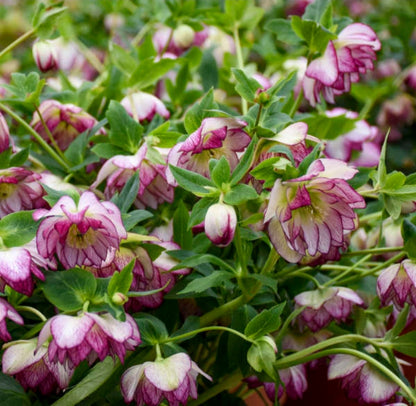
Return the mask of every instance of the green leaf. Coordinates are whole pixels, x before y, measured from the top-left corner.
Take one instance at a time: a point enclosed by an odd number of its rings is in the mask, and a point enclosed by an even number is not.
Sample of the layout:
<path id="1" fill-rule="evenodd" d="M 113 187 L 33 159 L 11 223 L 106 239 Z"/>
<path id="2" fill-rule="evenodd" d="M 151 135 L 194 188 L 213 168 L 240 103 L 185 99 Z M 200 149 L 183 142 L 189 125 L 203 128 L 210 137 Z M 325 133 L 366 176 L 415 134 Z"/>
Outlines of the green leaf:
<path id="1" fill-rule="evenodd" d="M 391 345 L 393 346 L 394 350 L 412 357 L 416 358 L 416 331 L 412 331 L 408 333 L 398 337 L 391 341 Z"/>
<path id="2" fill-rule="evenodd" d="M 29 148 L 25 148 L 11 156 L 9 166 L 12 167 L 17 167 L 21 166 L 25 163 L 29 156 L 29 152 L 30 150 Z M 1 156 L 0 158 L 0 162 L 2 160 Z"/>
<path id="3" fill-rule="evenodd" d="M 218 198 L 205 197 L 200 200 L 193 206 L 192 211 L 190 217 L 188 221 L 188 228 L 190 228 L 201 223 L 204 221 L 206 213 L 209 207 L 214 204 L 218 202 Z"/>
<path id="4" fill-rule="evenodd" d="M 120 194 L 115 194 L 111 200 L 119 209 L 121 213 L 127 213 L 127 212 L 136 199 L 138 194 L 140 181 L 138 172 L 135 172 L 133 176 L 127 181 Z"/>
<path id="5" fill-rule="evenodd" d="M 287 303 L 282 303 L 269 309 L 265 309 L 249 322 L 244 331 L 245 335 L 254 340 L 275 331 L 279 328 L 281 324 L 281 320 L 280 316 L 286 304 Z"/>
<path id="6" fill-rule="evenodd" d="M 202 58 L 201 63 L 198 69 L 198 74 L 199 72 L 201 78 L 203 90 L 206 92 L 212 88 L 217 88 L 219 80 L 219 75 L 217 63 L 211 51 L 204 51 Z"/>
<path id="7" fill-rule="evenodd" d="M 44 200 L 48 202 L 51 207 L 55 205 L 59 200 L 60 198 L 64 196 L 68 196 L 72 198 L 76 203 L 78 202 L 80 197 L 77 191 L 73 189 L 61 190 L 56 190 L 51 188 L 45 184 L 42 183 L 42 187 L 44 188 L 47 193 L 47 195 L 42 197 Z"/>
<path id="8" fill-rule="evenodd" d="M 249 200 L 257 199 L 259 197 L 255 189 L 251 186 L 244 184 L 236 184 L 231 190 L 225 194 L 224 198 L 224 202 L 230 205 L 238 205 L 244 203 Z"/>
<path id="9" fill-rule="evenodd" d="M 300 42 L 299 37 L 295 33 L 292 28 L 291 23 L 289 20 L 281 18 L 271 20 L 265 25 L 265 29 L 277 35 L 277 41 L 281 41 L 294 46 L 299 46 Z"/>
<path id="10" fill-rule="evenodd" d="M 39 74 L 35 72 L 31 72 L 27 75 L 20 73 L 12 73 L 11 77 L 11 81 L 9 85 L 3 85 L 3 87 L 10 91 L 19 101 L 30 104 L 30 106 L 39 105 L 39 98 L 42 91 L 43 87 L 46 83 L 44 79 L 40 80 Z"/>
<path id="11" fill-rule="evenodd" d="M 52 404 L 52 406 L 71 406 L 79 404 L 108 380 L 116 368 L 120 367 L 120 361 L 115 361 L 110 357 L 106 357 L 105 359 L 94 366 L 84 379 L 77 383 L 75 387 L 64 394 L 57 401 Z"/>
<path id="12" fill-rule="evenodd" d="M 210 169 L 211 178 L 214 183 L 220 188 L 222 187 L 224 183 L 228 183 L 230 179 L 231 174 L 230 171 L 230 166 L 228 161 L 223 155 L 217 162 L 215 159 L 215 165 L 211 171 Z M 213 161 L 212 159 L 210 163 Z"/>
<path id="13" fill-rule="evenodd" d="M 156 317 L 151 315 L 147 313 L 139 313 L 135 318 L 140 332 L 142 341 L 142 345 L 153 345 L 162 341 L 168 337 L 168 332 L 166 327 L 164 323 Z"/>
<path id="14" fill-rule="evenodd" d="M 193 235 L 191 229 L 188 228 L 189 216 L 189 212 L 182 200 L 180 201 L 176 210 L 173 217 L 173 239 L 182 249 L 189 250 L 192 248 L 192 243 Z"/>
<path id="15" fill-rule="evenodd" d="M 408 219 L 404 219 L 402 225 L 402 235 L 404 242 L 404 248 L 406 252 L 408 257 L 412 259 L 416 259 L 416 226 L 414 223 L 415 219 L 410 220 Z"/>
<path id="16" fill-rule="evenodd" d="M 81 310 L 85 302 L 94 298 L 97 286 L 96 280 L 92 273 L 85 270 L 75 268 L 59 272 L 47 272 L 45 282 L 41 283 L 41 286 L 47 299 L 56 307 L 63 311 L 74 311 Z"/>
<path id="17" fill-rule="evenodd" d="M 302 18 L 306 20 L 311 20 L 321 24 L 329 28 L 332 24 L 332 0 L 315 0 L 314 2 L 309 4 L 306 8 Z"/>
<path id="18" fill-rule="evenodd" d="M 247 360 L 254 370 L 258 372 L 266 372 L 274 381 L 277 380 L 277 375 L 273 365 L 276 359 L 276 355 L 273 347 L 267 340 L 261 340 L 254 343 L 250 348 L 247 353 Z"/>
<path id="19" fill-rule="evenodd" d="M 153 215 L 151 212 L 144 210 L 134 210 L 128 213 L 122 213 L 122 218 L 123 224 L 127 231 L 131 230 L 135 225 L 142 221 L 149 219 L 153 217 Z"/>
<path id="20" fill-rule="evenodd" d="M 125 154 L 125 150 L 120 147 L 117 146 L 110 143 L 100 143 L 95 145 L 91 149 L 93 153 L 94 153 L 101 158 L 108 159 L 112 158 L 113 156 Z"/>
<path id="21" fill-rule="evenodd" d="M 156 58 L 152 57 L 141 61 L 130 77 L 129 86 L 133 86 L 137 89 L 142 89 L 155 83 L 173 68 L 179 61 L 166 58 L 161 59 L 155 63 L 155 59 Z"/>
<path id="22" fill-rule="evenodd" d="M 20 384 L 14 379 L 12 377 L 0 372 L 0 406 L 8 406 L 12 405 L 27 406 L 31 405 L 31 401 Z"/>
<path id="23" fill-rule="evenodd" d="M 111 278 L 108 285 L 107 291 L 110 298 L 116 293 L 121 293 L 125 295 L 127 294 L 131 286 L 133 279 L 133 270 L 135 263 L 134 259 L 119 272 L 116 271 Z"/>
<path id="24" fill-rule="evenodd" d="M 133 154 L 137 152 L 143 133 L 143 127 L 129 115 L 122 105 L 116 101 L 112 100 L 107 111 L 106 116 L 111 127 L 111 131 L 109 137 L 111 143 Z"/>
<path id="25" fill-rule="evenodd" d="M 292 16 L 291 25 L 293 30 L 299 38 L 305 41 L 310 49 L 310 52 L 318 52 L 323 53 L 327 46 L 329 41 L 337 38 L 337 36 L 333 33 L 321 25 L 314 21 L 301 19 L 299 16 Z"/>
<path id="26" fill-rule="evenodd" d="M 35 238 L 39 223 L 33 219 L 32 215 L 33 211 L 21 211 L 9 214 L 0 220 L 0 239 L 3 243 L 8 248 L 21 246 L 29 242 L 34 238 Z"/>
<path id="27" fill-rule="evenodd" d="M 320 139 L 331 140 L 336 138 L 341 135 L 346 134 L 355 128 L 357 119 L 353 119 L 349 118 L 344 115 L 341 115 L 333 117 L 329 117 L 322 113 L 317 113 L 302 119 L 308 126 L 308 134 L 314 135 Z"/>
<path id="28" fill-rule="evenodd" d="M 389 132 L 388 132 L 384 140 L 380 155 L 380 159 L 379 164 L 377 171 L 376 178 L 376 182 L 374 186 L 376 188 L 383 188 L 386 181 L 387 174 L 386 163 L 386 153 L 387 143 Z"/>
<path id="29" fill-rule="evenodd" d="M 132 74 L 137 64 L 138 64 L 138 60 L 131 55 L 127 50 L 116 44 L 110 41 L 109 45 L 109 49 L 110 59 L 113 64 L 124 73 L 129 76 Z"/>
<path id="30" fill-rule="evenodd" d="M 209 180 L 203 176 L 195 172 L 189 171 L 188 170 L 170 165 L 170 169 L 175 179 L 180 186 L 184 189 L 188 191 L 193 193 L 198 196 L 202 196 L 213 192 L 210 188 L 215 188 L 214 184 Z"/>
<path id="31" fill-rule="evenodd" d="M 223 260 L 216 256 L 210 254 L 198 255 L 192 256 L 182 260 L 179 264 L 174 267 L 173 270 L 185 268 L 194 268 L 198 266 L 203 264 L 210 263 L 217 265 L 222 269 L 225 269 L 232 273 L 236 272 L 233 267 Z M 178 251 L 173 251 L 176 252 Z"/>
<path id="32" fill-rule="evenodd" d="M 255 95 L 257 90 L 261 88 L 261 86 L 255 79 L 247 77 L 243 70 L 236 68 L 231 68 L 232 72 L 238 84 L 234 87 L 239 95 L 249 102 L 254 102 Z"/>
<path id="33" fill-rule="evenodd" d="M 210 116 L 209 110 L 218 109 L 218 104 L 214 101 L 213 90 L 211 89 L 201 100 L 199 103 L 195 103 L 187 112 L 185 116 L 184 123 L 185 128 L 188 134 L 190 134 L 197 130 L 200 126 L 203 119 Z"/>
<path id="34" fill-rule="evenodd" d="M 255 148 L 258 142 L 257 136 L 254 136 L 251 142 L 247 148 L 233 172 L 231 178 L 231 186 L 236 185 L 247 173 L 251 167 L 255 151 Z"/>
<path id="35" fill-rule="evenodd" d="M 396 339 L 403 330 L 407 324 L 408 316 L 410 308 L 408 303 L 405 303 L 405 307 L 401 310 L 397 317 L 396 321 L 394 325 L 385 335 L 385 341 L 391 341 L 395 339 Z"/>
<path id="36" fill-rule="evenodd" d="M 180 294 L 196 293 L 200 293 L 214 287 L 221 286 L 225 282 L 229 280 L 235 276 L 231 273 L 226 271 L 215 271 L 209 275 L 205 277 L 196 278 L 189 283 L 185 288 L 178 292 Z"/>
<path id="37" fill-rule="evenodd" d="M 319 156 L 322 146 L 321 144 L 316 144 L 312 152 L 306 156 L 302 162 L 300 164 L 298 168 L 299 170 L 300 176 L 305 175 L 309 167 Z"/>

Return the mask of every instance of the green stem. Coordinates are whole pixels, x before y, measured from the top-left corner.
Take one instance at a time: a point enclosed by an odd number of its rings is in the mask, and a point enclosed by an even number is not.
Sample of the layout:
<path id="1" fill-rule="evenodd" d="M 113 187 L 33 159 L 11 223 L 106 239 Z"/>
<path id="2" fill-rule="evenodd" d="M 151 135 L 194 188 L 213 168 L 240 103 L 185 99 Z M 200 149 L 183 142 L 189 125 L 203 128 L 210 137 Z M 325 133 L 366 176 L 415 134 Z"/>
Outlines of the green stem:
<path id="1" fill-rule="evenodd" d="M 244 340 L 253 343 L 253 340 L 250 339 L 242 333 L 236 330 L 227 327 L 221 326 L 208 326 L 210 327 L 205 327 L 194 330 L 177 336 L 173 336 L 166 339 L 162 342 L 160 343 L 163 344 L 168 342 L 172 342 L 182 340 L 191 337 L 195 336 L 195 335 L 203 332 L 212 331 L 224 331 L 238 336 Z"/>
<path id="2" fill-rule="evenodd" d="M 244 62 L 241 45 L 239 33 L 239 29 L 237 24 L 235 24 L 234 27 L 233 34 L 236 50 L 237 61 L 238 67 L 239 69 L 244 70 Z M 247 101 L 243 98 L 241 98 L 241 106 L 243 115 L 246 115 L 248 111 L 248 105 Z"/>
<path id="3" fill-rule="evenodd" d="M 353 251 L 349 252 L 343 254 L 343 256 L 359 256 L 363 255 L 370 254 L 374 255 L 379 254 L 392 252 L 399 251 L 403 250 L 404 246 L 398 246 L 394 247 L 381 247 L 357 251 Z"/>
<path id="4" fill-rule="evenodd" d="M 289 113 L 289 116 L 292 118 L 298 109 L 303 99 L 303 90 L 301 87 L 300 89 L 296 99 L 293 104 Z"/>
<path id="5" fill-rule="evenodd" d="M 358 266 L 372 257 L 372 254 L 368 254 L 359 260 L 350 267 L 333 278 L 324 283 L 323 287 L 330 286 L 334 285 L 334 282 L 338 281 L 358 267 Z"/>
<path id="6" fill-rule="evenodd" d="M 5 55 L 23 42 L 25 41 L 33 35 L 34 35 L 35 31 L 35 29 L 32 29 L 23 34 L 13 42 L 10 44 L 0 52 L 0 59 Z"/>
<path id="7" fill-rule="evenodd" d="M 200 326 L 206 326 L 210 324 L 224 315 L 230 313 L 239 307 L 243 305 L 253 298 L 250 296 L 242 295 L 220 306 L 201 316 L 200 321 Z"/>
<path id="8" fill-rule="evenodd" d="M 321 285 L 318 280 L 311 275 L 308 274 L 303 272 L 296 272 L 296 276 L 302 278 L 307 279 L 313 282 L 318 289 L 320 289 L 324 287 L 326 285 L 321 286 Z"/>
<path id="9" fill-rule="evenodd" d="M 378 212 L 371 213 L 363 216 L 359 219 L 360 224 L 367 223 L 371 221 L 372 220 L 380 219 L 382 215 L 382 211 L 378 211 Z"/>
<path id="10" fill-rule="evenodd" d="M 254 126 L 255 131 L 256 131 L 256 127 L 257 127 L 260 121 L 261 115 L 263 108 L 263 104 L 259 104 L 259 109 L 257 114 L 256 119 Z"/>
<path id="11" fill-rule="evenodd" d="M 280 257 L 276 250 L 273 248 L 271 248 L 267 259 L 260 273 L 264 275 L 266 275 L 270 273 L 274 268 L 276 264 Z"/>
<path id="12" fill-rule="evenodd" d="M 283 369 L 295 365 L 307 362 L 310 356 L 315 353 L 328 347 L 341 344 L 345 344 L 347 342 L 361 342 L 368 343 L 374 346 L 378 347 L 382 347 L 385 345 L 381 341 L 381 339 L 372 339 L 364 336 L 353 334 L 347 334 L 327 339 L 312 346 L 303 349 L 292 354 L 286 356 L 276 361 L 274 364 L 278 369 Z"/>
<path id="13" fill-rule="evenodd" d="M 145 24 L 136 35 L 133 39 L 131 43 L 133 47 L 134 47 L 138 46 L 145 36 L 149 31 L 152 27 L 150 24 Z"/>
<path id="14" fill-rule="evenodd" d="M 35 130 L 20 117 L 2 103 L 0 103 L 0 109 L 9 115 L 15 120 L 31 134 L 36 140 L 49 154 L 59 164 L 67 171 L 70 169 L 66 162 L 62 160 L 62 159 L 43 139 Z"/>
<path id="15" fill-rule="evenodd" d="M 75 41 L 80 49 L 81 52 L 86 59 L 90 64 L 97 72 L 101 74 L 105 69 L 104 65 L 101 62 L 97 56 L 86 46 L 80 41 L 77 38 L 76 41 Z"/>
<path id="16" fill-rule="evenodd" d="M 243 378 L 243 376 L 240 371 L 235 371 L 235 372 L 221 380 L 218 384 L 210 388 L 198 396 L 198 398 L 189 402 L 187 406 L 197 406 L 203 404 L 213 397 L 226 390 L 232 389 L 240 383 Z"/>
<path id="17" fill-rule="evenodd" d="M 30 306 L 26 306 L 20 305 L 15 307 L 16 311 L 24 311 L 29 312 L 36 315 L 40 320 L 44 322 L 47 321 L 47 318 L 38 310 L 37 309 Z"/>
<path id="18" fill-rule="evenodd" d="M 243 248 L 243 246 L 240 232 L 240 228 L 237 224 L 233 241 L 234 245 L 236 249 L 237 259 L 237 263 L 239 264 L 241 268 L 241 272 L 239 273 L 239 277 L 243 277 L 247 276 L 248 273 L 246 261 L 246 252 Z"/>

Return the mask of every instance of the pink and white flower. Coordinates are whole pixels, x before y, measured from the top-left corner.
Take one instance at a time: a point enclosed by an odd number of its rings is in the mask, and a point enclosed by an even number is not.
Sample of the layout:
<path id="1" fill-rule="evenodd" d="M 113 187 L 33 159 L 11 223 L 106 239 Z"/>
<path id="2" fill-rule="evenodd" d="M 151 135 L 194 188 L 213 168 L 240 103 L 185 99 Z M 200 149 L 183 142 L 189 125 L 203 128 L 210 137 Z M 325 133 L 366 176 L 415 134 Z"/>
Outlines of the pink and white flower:
<path id="1" fill-rule="evenodd" d="M 131 94 L 123 98 L 120 103 L 126 109 L 127 113 L 131 116 L 137 121 L 141 122 L 146 121 L 151 121 L 156 114 L 157 114 L 166 119 L 170 118 L 170 113 L 167 109 L 162 101 L 154 95 L 140 91 Z"/>
<path id="2" fill-rule="evenodd" d="M 352 130 L 345 134 L 340 135 L 336 139 L 327 141 L 325 149 L 326 155 L 330 158 L 339 159 L 345 162 L 349 162 L 355 166 L 371 167 L 378 165 L 380 157 L 381 149 L 378 136 L 379 132 L 378 128 L 374 126 L 370 126 L 367 121 L 363 120 L 356 121 Z M 358 119 L 358 113 L 346 110 L 342 108 L 336 108 L 332 110 L 326 111 L 326 115 L 330 117 L 335 117 L 343 115 L 351 119 Z M 358 157 L 353 158 L 353 153 L 359 153 Z"/>
<path id="3" fill-rule="evenodd" d="M 9 148 L 11 143 L 10 135 L 8 126 L 3 114 L 0 113 L 0 153 L 1 153 Z"/>
<path id="4" fill-rule="evenodd" d="M 233 240 L 237 223 L 237 216 L 234 207 L 223 203 L 217 203 L 210 206 L 205 216 L 204 225 L 206 235 L 214 244 L 220 247 L 224 247 L 230 244 Z"/>
<path id="5" fill-rule="evenodd" d="M 14 308 L 4 299 L 0 297 L 0 339 L 4 341 L 11 341 L 11 336 L 7 329 L 6 318 L 10 319 L 15 323 L 20 325 L 24 325 L 24 320 Z"/>
<path id="6" fill-rule="evenodd" d="M 66 365 L 50 362 L 48 355 L 48 349 L 46 345 L 36 348 L 36 339 L 25 341 L 21 340 L 7 347 L 3 354 L 2 363 L 2 370 L 5 374 L 14 376 L 25 389 L 39 390 L 42 394 L 47 394 L 67 388 L 74 371 Z"/>
<path id="7" fill-rule="evenodd" d="M 45 72 L 52 70 L 58 69 L 58 50 L 56 40 L 38 40 L 33 44 L 32 49 L 33 56 L 35 60 L 36 64 L 40 71 Z"/>
<path id="8" fill-rule="evenodd" d="M 92 128 L 97 124 L 97 120 L 89 114 L 84 111 L 79 107 L 72 104 L 62 104 L 55 100 L 45 100 L 40 105 L 38 110 L 41 116 L 58 147 L 63 151 L 67 149 L 74 139 L 83 132 Z M 38 113 L 36 111 L 30 124 L 42 137 L 48 143 L 52 142 L 48 133 Z M 99 132 L 103 133 L 102 128 Z"/>
<path id="9" fill-rule="evenodd" d="M 392 302 L 397 309 L 402 309 L 405 303 L 416 306 L 416 264 L 410 260 L 407 259 L 398 264 L 392 264 L 381 272 L 377 280 L 377 294 L 381 301 L 382 305 L 390 305 Z"/>
<path id="10" fill-rule="evenodd" d="M 270 195 L 269 203 L 265 212 L 265 221 L 270 239 L 277 252 L 289 262 L 296 263 L 306 256 L 312 257 L 326 256 L 334 259 L 339 255 L 338 248 L 344 248 L 347 242 L 345 233 L 355 229 L 357 224 L 357 216 L 353 209 L 365 207 L 365 201 L 346 181 L 354 176 L 357 171 L 349 167 L 342 161 L 331 159 L 319 159 L 310 166 L 305 176 L 287 181 L 276 180 Z"/>
<path id="11" fill-rule="evenodd" d="M 342 379 L 341 384 L 343 389 L 347 390 L 349 397 L 367 403 L 382 403 L 388 401 L 396 393 L 399 388 L 397 384 L 393 382 L 366 361 L 351 355 L 345 354 L 337 354 L 331 360 L 328 371 L 328 379 Z"/>
<path id="12" fill-rule="evenodd" d="M 173 187 L 167 183 L 166 166 L 159 163 L 152 162 L 147 156 L 148 147 L 144 143 L 135 154 L 130 156 L 120 155 L 113 156 L 103 165 L 98 174 L 96 180 L 91 187 L 95 189 L 104 179 L 108 179 L 104 193 L 106 197 L 110 198 L 117 192 L 121 191 L 129 179 L 138 171 L 140 180 L 138 193 L 134 204 L 138 208 L 150 207 L 156 209 L 158 205 L 166 201 L 173 202 L 174 192 Z"/>
<path id="13" fill-rule="evenodd" d="M 320 101 L 320 93 L 322 92 L 325 100 L 334 104 L 334 96 L 341 94 L 350 90 L 351 83 L 359 81 L 359 73 L 363 74 L 374 68 L 373 62 L 376 58 L 375 52 L 381 48 L 380 42 L 374 31 L 367 25 L 360 23 L 353 23 L 346 27 L 338 34 L 338 38 L 329 42 L 325 51 L 322 56 L 312 61 L 307 68 L 303 82 L 303 89 L 305 97 L 313 107 Z"/>
<path id="14" fill-rule="evenodd" d="M 8 214 L 24 210 L 31 210 L 37 208 L 44 207 L 48 204 L 41 198 L 45 195 L 45 193 L 39 181 L 40 175 L 22 167 L 12 167 L 5 169 L 0 169 L 0 219 Z"/>
<path id="15" fill-rule="evenodd" d="M 30 296 L 32 295 L 34 287 L 33 275 L 41 280 L 45 279 L 43 274 L 36 265 L 28 249 L 21 247 L 13 247 L 9 248 L 0 248 L 0 290 L 3 291 L 5 286 L 9 286 L 17 292 Z"/>
<path id="16" fill-rule="evenodd" d="M 295 302 L 298 307 L 307 306 L 298 316 L 298 320 L 303 324 L 308 326 L 312 331 L 316 332 L 324 327 L 334 320 L 339 321 L 345 321 L 350 314 L 354 305 L 358 305 L 362 306 L 365 302 L 352 290 L 345 287 L 330 287 L 328 288 L 311 291 L 306 291 L 299 294 L 294 298 Z"/>
<path id="17" fill-rule="evenodd" d="M 226 118 L 212 117 L 203 119 L 200 127 L 194 132 L 184 141 L 179 143 L 172 148 L 168 156 L 168 164 L 199 173 L 206 177 L 209 177 L 209 160 L 212 158 L 218 159 L 225 155 L 232 170 L 238 165 L 238 157 L 237 152 L 242 152 L 250 142 L 250 137 L 243 129 L 247 124 L 246 122 L 232 118 Z M 167 171 L 167 179 L 170 184 L 176 186 L 176 182 L 169 168 Z"/>
<path id="18" fill-rule="evenodd" d="M 104 266 L 113 260 L 121 240 L 127 238 L 127 234 L 122 222 L 119 209 L 112 202 L 99 202 L 96 196 L 91 192 L 86 191 L 82 194 L 77 204 L 70 196 L 63 196 L 50 210 L 42 209 L 36 210 L 33 214 L 34 220 L 42 220 L 37 231 L 36 242 L 39 253 L 45 258 L 52 259 L 55 253 L 64 267 L 68 269 L 77 266 L 92 266 L 99 267 Z"/>
<path id="19" fill-rule="evenodd" d="M 157 406 L 165 398 L 170 405 L 186 404 L 189 397 L 197 399 L 196 377 L 200 374 L 211 381 L 211 377 L 202 371 L 190 358 L 186 353 L 177 353 L 167 358 L 145 363 L 131 367 L 124 373 L 121 379 L 121 390 L 125 401 L 128 402 L 135 400 L 138 406 L 148 405 L 149 406 Z"/>
<path id="20" fill-rule="evenodd" d="M 118 357 L 123 362 L 127 350 L 133 350 L 141 343 L 140 334 L 137 325 L 132 317 L 126 313 L 126 321 L 122 322 L 117 320 L 109 313 L 99 314 L 86 312 L 78 316 L 60 315 L 55 316 L 48 320 L 40 332 L 38 339 L 37 350 L 43 347 L 44 343 L 49 342 L 48 351 L 48 357 L 51 362 L 66 365 L 72 369 L 85 359 L 91 364 L 97 359 L 104 360 L 107 356 Z"/>

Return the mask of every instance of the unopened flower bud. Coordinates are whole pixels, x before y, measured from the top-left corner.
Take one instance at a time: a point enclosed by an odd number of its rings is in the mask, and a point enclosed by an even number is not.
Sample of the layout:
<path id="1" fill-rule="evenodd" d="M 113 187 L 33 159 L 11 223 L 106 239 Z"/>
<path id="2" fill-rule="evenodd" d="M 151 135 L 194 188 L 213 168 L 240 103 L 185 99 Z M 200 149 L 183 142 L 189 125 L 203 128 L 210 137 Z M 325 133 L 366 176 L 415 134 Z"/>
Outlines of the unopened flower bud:
<path id="1" fill-rule="evenodd" d="M 259 104 L 264 105 L 268 103 L 271 97 L 264 89 L 258 89 L 255 96 L 254 101 Z"/>
<path id="2" fill-rule="evenodd" d="M 208 238 L 215 244 L 221 247 L 224 247 L 230 244 L 233 239 L 237 222 L 237 216 L 234 207 L 223 203 L 218 203 L 211 206 L 208 210 L 205 217 L 205 232 Z"/>
<path id="3" fill-rule="evenodd" d="M 114 304 L 118 305 L 122 305 L 126 303 L 128 301 L 128 297 L 122 293 L 121 292 L 117 292 L 112 296 L 111 300 Z"/>
<path id="4" fill-rule="evenodd" d="M 173 40 L 176 45 L 181 48 L 187 48 L 191 46 L 194 40 L 195 36 L 195 32 L 190 26 L 183 24 L 182 24 L 175 29 L 173 33 Z"/>
<path id="5" fill-rule="evenodd" d="M 39 69 L 43 72 L 58 68 L 58 53 L 55 44 L 53 40 L 43 40 L 41 41 L 36 41 L 33 45 L 32 50 L 35 61 Z"/>

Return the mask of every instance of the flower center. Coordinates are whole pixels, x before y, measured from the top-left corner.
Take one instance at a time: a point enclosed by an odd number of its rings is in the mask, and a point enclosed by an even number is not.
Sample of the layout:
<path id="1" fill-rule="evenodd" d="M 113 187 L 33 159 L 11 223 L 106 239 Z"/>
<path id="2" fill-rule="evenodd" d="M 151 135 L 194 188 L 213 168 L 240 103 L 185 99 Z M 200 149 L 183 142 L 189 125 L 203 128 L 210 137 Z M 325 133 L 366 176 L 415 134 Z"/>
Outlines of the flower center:
<path id="1" fill-rule="evenodd" d="M 15 184 L 9 183 L 0 183 L 0 199 L 6 199 L 11 195 L 12 195 L 15 190 L 16 186 Z"/>
<path id="2" fill-rule="evenodd" d="M 70 246 L 74 248 L 80 249 L 84 249 L 94 244 L 96 240 L 96 236 L 93 229 L 89 228 L 85 233 L 81 233 L 78 228 L 76 224 L 72 224 L 68 232 L 67 237 L 66 243 Z"/>

